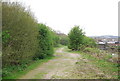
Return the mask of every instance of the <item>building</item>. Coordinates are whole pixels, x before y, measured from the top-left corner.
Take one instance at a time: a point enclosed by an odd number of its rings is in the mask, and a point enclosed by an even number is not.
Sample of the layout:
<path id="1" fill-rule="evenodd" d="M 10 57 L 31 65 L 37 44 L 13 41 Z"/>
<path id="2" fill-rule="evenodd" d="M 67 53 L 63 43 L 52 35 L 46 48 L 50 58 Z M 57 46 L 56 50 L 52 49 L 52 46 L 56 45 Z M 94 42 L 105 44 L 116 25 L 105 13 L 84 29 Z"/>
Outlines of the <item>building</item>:
<path id="1" fill-rule="evenodd" d="M 107 45 L 105 42 L 98 42 L 97 44 L 99 49 L 105 50 Z"/>

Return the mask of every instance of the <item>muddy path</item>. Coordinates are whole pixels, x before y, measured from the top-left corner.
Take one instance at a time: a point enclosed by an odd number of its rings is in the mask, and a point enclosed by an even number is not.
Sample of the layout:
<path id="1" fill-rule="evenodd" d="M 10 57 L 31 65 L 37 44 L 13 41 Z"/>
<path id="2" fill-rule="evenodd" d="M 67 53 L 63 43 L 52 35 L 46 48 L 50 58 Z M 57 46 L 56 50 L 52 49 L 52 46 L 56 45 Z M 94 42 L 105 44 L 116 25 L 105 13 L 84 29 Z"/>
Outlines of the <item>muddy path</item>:
<path id="1" fill-rule="evenodd" d="M 57 49 L 54 55 L 55 55 L 56 58 L 48 61 L 49 62 L 44 63 L 36 68 L 37 69 L 32 70 L 25 75 L 20 78 L 21 79 L 95 79 L 106 78 L 110 78 L 110 76 L 103 75 L 105 74 L 97 68 L 95 67 L 97 66 L 92 65 L 89 61 L 88 59 L 82 58 L 80 54 L 74 53 L 66 52 L 63 50 L 67 47 L 62 47 L 58 49 Z"/>

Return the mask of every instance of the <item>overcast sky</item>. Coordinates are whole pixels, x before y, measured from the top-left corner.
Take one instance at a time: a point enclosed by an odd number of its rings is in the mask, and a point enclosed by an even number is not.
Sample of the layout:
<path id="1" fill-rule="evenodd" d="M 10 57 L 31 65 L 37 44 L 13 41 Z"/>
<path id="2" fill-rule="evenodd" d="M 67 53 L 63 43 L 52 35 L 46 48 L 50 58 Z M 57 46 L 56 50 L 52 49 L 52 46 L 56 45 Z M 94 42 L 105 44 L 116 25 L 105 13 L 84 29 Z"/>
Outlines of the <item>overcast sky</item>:
<path id="1" fill-rule="evenodd" d="M 55 30 L 58 30 L 66 34 L 67 34 L 74 25 L 80 25 L 80 29 L 81 28 L 85 31 L 87 36 L 91 36 L 108 35 L 118 35 L 118 1 L 120 1 L 120 0 L 21 0 L 23 1 L 19 0 L 25 4 L 25 5 L 30 6 L 31 10 L 34 14 L 38 21 L 38 22 L 43 23 L 44 23 L 50 27 Z"/>

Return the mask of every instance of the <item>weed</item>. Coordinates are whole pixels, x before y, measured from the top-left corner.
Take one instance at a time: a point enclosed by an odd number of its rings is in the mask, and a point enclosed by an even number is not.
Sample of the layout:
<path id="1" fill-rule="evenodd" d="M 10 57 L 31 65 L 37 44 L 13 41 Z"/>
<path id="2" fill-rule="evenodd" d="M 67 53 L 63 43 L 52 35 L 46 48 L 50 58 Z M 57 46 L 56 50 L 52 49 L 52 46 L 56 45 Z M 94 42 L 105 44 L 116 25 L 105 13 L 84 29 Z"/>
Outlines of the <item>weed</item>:
<path id="1" fill-rule="evenodd" d="M 20 67 L 12 66 L 10 68 L 10 66 L 3 69 L 3 76 L 4 74 L 3 79 L 16 79 L 22 76 L 23 75 L 24 75 L 31 70 L 36 68 L 37 66 L 46 62 L 50 60 L 51 59 L 56 58 L 52 56 L 53 57 L 48 57 L 44 59 L 37 60 L 33 62 L 30 62 L 32 63 L 28 65 L 24 64 L 19 66 Z M 14 72 L 14 76 L 13 74 Z"/>

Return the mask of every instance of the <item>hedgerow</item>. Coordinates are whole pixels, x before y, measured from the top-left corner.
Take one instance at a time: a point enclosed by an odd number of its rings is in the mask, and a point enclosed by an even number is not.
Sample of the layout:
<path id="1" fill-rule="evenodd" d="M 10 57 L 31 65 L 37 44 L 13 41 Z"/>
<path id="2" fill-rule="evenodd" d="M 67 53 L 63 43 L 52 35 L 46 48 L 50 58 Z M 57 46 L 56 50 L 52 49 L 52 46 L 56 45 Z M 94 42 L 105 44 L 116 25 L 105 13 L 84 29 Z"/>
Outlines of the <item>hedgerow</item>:
<path id="1" fill-rule="evenodd" d="M 38 35 L 37 22 L 34 17 L 31 12 L 22 6 L 20 5 L 22 4 L 16 3 L 7 3 L 3 2 L 2 5 L 2 35 L 3 44 L 2 47 L 3 49 L 2 50 L 3 54 L 2 55 L 3 59 L 2 63 L 3 61 L 3 66 L 8 65 L 12 65 L 10 64 L 16 65 L 21 64 L 21 63 L 30 61 L 32 59 L 38 48 L 37 49 L 38 44 L 37 35 Z"/>
<path id="2" fill-rule="evenodd" d="M 53 31 L 47 26 L 43 24 L 38 24 L 37 20 L 36 20 L 31 11 L 20 4 L 18 3 L 9 3 L 3 2 L 2 5 L 2 40 L 3 40 L 2 45 L 2 56 L 3 76 L 8 76 L 14 72 L 20 70 L 20 71 L 25 69 L 30 63 L 34 62 L 35 59 L 42 59 L 49 56 L 52 56 L 54 52 L 53 47 L 55 45 L 53 45 L 56 40 L 52 39 L 54 38 L 57 38 L 55 34 L 52 34 Z M 20 68 L 21 67 L 23 68 Z"/>
<path id="3" fill-rule="evenodd" d="M 53 43 L 51 31 L 49 28 L 50 27 L 45 26 L 47 25 L 42 24 L 38 24 L 39 32 L 39 34 L 37 38 L 38 38 L 39 42 L 38 46 L 39 45 L 38 47 L 39 49 L 37 53 L 36 54 L 35 58 L 39 58 L 42 59 L 48 56 L 52 56 L 53 52 Z"/>

